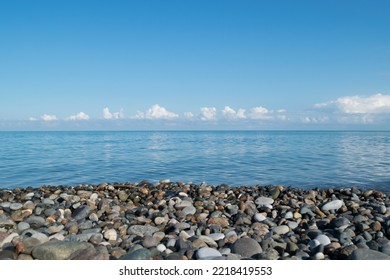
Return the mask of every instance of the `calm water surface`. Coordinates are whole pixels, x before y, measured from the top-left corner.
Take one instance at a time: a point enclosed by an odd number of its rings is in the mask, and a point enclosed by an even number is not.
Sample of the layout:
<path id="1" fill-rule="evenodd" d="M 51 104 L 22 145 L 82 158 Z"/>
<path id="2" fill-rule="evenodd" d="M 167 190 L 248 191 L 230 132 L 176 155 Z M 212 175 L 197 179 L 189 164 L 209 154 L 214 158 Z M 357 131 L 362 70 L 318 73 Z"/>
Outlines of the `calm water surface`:
<path id="1" fill-rule="evenodd" d="M 162 179 L 199 183 L 203 181 L 216 185 L 226 183 L 234 186 L 279 184 L 305 188 L 334 186 L 338 187 L 349 186 L 370 187 L 390 191 L 390 132 L 358 132 L 270 131 L 186 131 L 174 132 L 156 131 L 154 132 L 0 132 L 0 188 L 9 188 L 46 185 L 73 185 L 81 183 L 122 182 L 137 182 L 145 179 L 153 182 Z"/>

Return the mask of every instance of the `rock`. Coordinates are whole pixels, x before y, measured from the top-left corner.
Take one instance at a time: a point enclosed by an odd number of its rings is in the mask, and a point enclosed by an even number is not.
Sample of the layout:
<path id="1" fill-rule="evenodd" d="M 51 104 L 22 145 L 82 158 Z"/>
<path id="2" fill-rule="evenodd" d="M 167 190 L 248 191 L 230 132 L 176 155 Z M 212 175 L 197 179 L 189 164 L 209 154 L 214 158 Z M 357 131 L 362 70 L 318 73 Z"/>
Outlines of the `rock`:
<path id="1" fill-rule="evenodd" d="M 158 244 L 157 246 L 157 250 L 162 253 L 163 252 L 168 248 L 163 244 Z"/>
<path id="2" fill-rule="evenodd" d="M 190 205 L 190 206 L 185 207 L 182 211 L 186 216 L 189 215 L 194 215 L 196 212 L 196 208 L 194 206 Z"/>
<path id="3" fill-rule="evenodd" d="M 330 238 L 327 236 L 323 234 L 319 235 L 314 239 L 317 240 L 320 244 L 325 246 L 330 244 L 331 242 Z"/>
<path id="4" fill-rule="evenodd" d="M 21 209 L 23 206 L 23 204 L 19 203 L 11 203 L 9 207 L 11 210 L 15 211 Z"/>
<path id="5" fill-rule="evenodd" d="M 154 233 L 159 231 L 159 228 L 153 226 L 147 225 L 134 225 L 128 228 L 128 234 L 133 234 L 141 237 L 148 236 L 152 236 Z"/>
<path id="6" fill-rule="evenodd" d="M 221 217 L 213 217 L 215 218 L 211 218 L 208 220 L 208 224 L 213 224 L 220 225 L 222 227 L 228 227 L 229 225 L 229 220 L 227 218 Z"/>
<path id="7" fill-rule="evenodd" d="M 30 228 L 30 225 L 28 223 L 24 222 L 20 222 L 20 224 L 19 222 L 17 226 L 17 230 L 20 234 L 21 233 L 26 230 Z"/>
<path id="8" fill-rule="evenodd" d="M 147 249 L 139 249 L 127 254 L 126 254 L 121 257 L 120 256 L 120 260 L 150 260 L 151 258 L 151 252 Z"/>
<path id="9" fill-rule="evenodd" d="M 357 249 L 353 251 L 350 257 L 351 260 L 390 260 L 390 256 L 381 252 L 372 250 L 370 249 Z"/>
<path id="10" fill-rule="evenodd" d="M 8 234 L 1 240 L 0 238 L 0 249 L 4 247 L 5 245 L 10 244 L 11 244 L 14 238 L 19 236 L 19 234 L 15 233 L 10 233 L 12 234 Z"/>
<path id="11" fill-rule="evenodd" d="M 79 220 L 84 219 L 88 216 L 91 210 L 89 206 L 87 205 L 82 205 L 73 211 L 72 216 L 75 220 Z"/>
<path id="12" fill-rule="evenodd" d="M 191 204 L 193 203 L 187 200 L 185 200 L 178 202 L 175 206 L 175 208 L 178 210 L 182 210 L 187 207 L 194 206 Z"/>
<path id="13" fill-rule="evenodd" d="M 109 229 L 104 232 L 104 238 L 109 241 L 116 241 L 118 237 L 118 235 L 115 229 Z"/>
<path id="14" fill-rule="evenodd" d="M 381 230 L 382 228 L 381 223 L 377 221 L 375 222 L 372 224 L 371 223 L 371 228 L 375 231 L 377 232 Z"/>
<path id="15" fill-rule="evenodd" d="M 325 255 L 321 252 L 319 252 L 315 254 L 314 259 L 317 260 L 324 260 L 325 259 Z"/>
<path id="16" fill-rule="evenodd" d="M 325 211 L 329 211 L 333 210 L 337 211 L 339 209 L 343 206 L 343 201 L 341 200 L 334 200 L 332 201 L 331 201 L 327 203 L 322 206 L 321 210 Z"/>
<path id="17" fill-rule="evenodd" d="M 221 240 L 225 238 L 225 235 L 222 233 L 212 233 L 214 234 L 210 234 L 209 236 L 212 240 L 216 241 Z"/>
<path id="18" fill-rule="evenodd" d="M 196 258 L 199 260 L 209 260 L 217 258 L 222 256 L 222 254 L 217 250 L 212 248 L 204 247 L 205 248 L 201 248 L 196 251 Z"/>
<path id="19" fill-rule="evenodd" d="M 274 199 L 267 197 L 265 197 L 261 196 L 263 197 L 259 197 L 255 200 L 255 204 L 259 206 L 260 207 L 264 206 L 268 208 L 272 208 L 272 204 L 274 203 Z"/>
<path id="20" fill-rule="evenodd" d="M 0 251 L 0 260 L 15 260 L 16 256 L 15 252 L 14 252 L 7 250 L 3 250 L 5 251 Z"/>
<path id="21" fill-rule="evenodd" d="M 42 201 L 43 204 L 46 205 L 54 205 L 55 204 L 53 200 L 49 198 L 44 198 Z"/>
<path id="22" fill-rule="evenodd" d="M 233 244 L 232 248 L 232 252 L 240 255 L 244 258 L 249 258 L 257 254 L 262 253 L 262 249 L 259 243 L 255 240 L 251 238 L 242 238 L 238 240 Z"/>
<path id="23" fill-rule="evenodd" d="M 44 218 L 40 216 L 31 215 L 24 221 L 29 224 L 31 228 L 36 229 L 37 229 L 43 226 L 46 222 Z"/>
<path id="24" fill-rule="evenodd" d="M 267 219 L 268 218 L 263 215 L 259 213 L 256 213 L 253 218 L 255 220 L 253 221 L 260 222 L 261 222 Z"/>
<path id="25" fill-rule="evenodd" d="M 43 244 L 37 246 L 32 249 L 32 254 L 35 259 L 46 260 L 65 260 L 69 259 L 72 254 L 78 251 L 87 249 L 92 250 L 94 249 L 93 245 L 89 243 L 83 242 L 59 241 L 54 241 L 52 242 L 47 242 Z"/>
<path id="26" fill-rule="evenodd" d="M 145 238 L 144 236 L 143 244 L 142 242 L 143 247 L 148 248 L 156 247 L 157 246 L 159 242 L 155 237 L 151 236 L 146 236 Z"/>
<path id="27" fill-rule="evenodd" d="M 290 228 L 286 225 L 282 225 L 280 226 L 275 227 L 271 230 L 276 234 L 281 235 L 288 233 L 290 230 Z"/>
<path id="28" fill-rule="evenodd" d="M 231 231 L 225 234 L 225 240 L 224 238 L 225 243 L 229 244 L 233 244 L 234 243 L 238 240 L 238 236 L 236 232 L 235 231 Z"/>

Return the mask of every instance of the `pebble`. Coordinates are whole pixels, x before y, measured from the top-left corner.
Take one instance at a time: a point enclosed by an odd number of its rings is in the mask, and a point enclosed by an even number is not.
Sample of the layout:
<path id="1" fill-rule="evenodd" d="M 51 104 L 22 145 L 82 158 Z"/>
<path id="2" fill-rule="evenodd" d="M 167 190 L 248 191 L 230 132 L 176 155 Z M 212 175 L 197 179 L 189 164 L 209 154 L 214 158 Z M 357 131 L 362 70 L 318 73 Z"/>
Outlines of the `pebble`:
<path id="1" fill-rule="evenodd" d="M 9 205 L 9 208 L 14 211 L 21 209 L 23 206 L 23 204 L 19 203 L 13 203 Z"/>
<path id="2" fill-rule="evenodd" d="M 70 256 L 76 252 L 82 250 L 93 250 L 94 248 L 92 244 L 84 242 L 57 241 L 49 242 L 39 245 L 35 247 L 32 251 L 32 255 L 35 259 L 46 260 L 65 260 L 70 259 Z"/>
<path id="3" fill-rule="evenodd" d="M 334 200 L 332 201 L 331 201 L 327 203 L 322 206 L 321 210 L 325 211 L 329 211 L 334 210 L 336 211 L 340 209 L 343 205 L 343 201 L 341 200 Z"/>
<path id="4" fill-rule="evenodd" d="M 232 252 L 240 255 L 244 258 L 249 258 L 257 254 L 262 253 L 262 249 L 259 243 L 255 240 L 251 238 L 242 238 L 238 240 L 233 244 L 232 248 Z"/>
<path id="5" fill-rule="evenodd" d="M 324 245 L 325 246 L 330 244 L 331 242 L 330 238 L 327 236 L 323 234 L 319 235 L 314 239 L 318 241 L 320 245 Z"/>
<path id="6" fill-rule="evenodd" d="M 147 249 L 139 249 L 124 255 L 120 257 L 120 260 L 150 260 L 151 258 L 151 254 L 149 250 Z"/>
<path id="7" fill-rule="evenodd" d="M 274 203 L 274 199 L 269 197 L 265 197 L 261 196 L 262 197 L 258 197 L 255 201 L 255 204 L 259 206 L 259 207 L 264 206 L 268 208 L 272 208 L 272 204 Z"/>
<path id="8" fill-rule="evenodd" d="M 280 186 L 230 187 L 226 185 L 213 186 L 206 183 L 198 184 L 166 181 L 162 183 L 152 184 L 144 181 L 139 183 L 104 183 L 96 186 L 87 184 L 70 187 L 46 187 L 13 190 L 0 191 L 0 259 L 89 259 L 93 260 L 122 259 L 158 260 L 163 259 L 181 260 L 190 259 L 222 259 L 227 260 L 250 259 L 311 259 L 322 260 L 345 259 L 379 259 L 390 255 L 390 242 L 389 197 L 377 191 L 363 191 L 356 188 L 348 189 L 320 189 L 306 190 L 287 188 Z"/>
<path id="9" fill-rule="evenodd" d="M 199 260 L 211 260 L 220 257 L 222 257 L 222 254 L 217 250 L 212 248 L 204 247 L 205 248 L 201 248 L 196 251 L 196 258 Z"/>
<path id="10" fill-rule="evenodd" d="M 369 249 L 357 249 L 353 251 L 350 257 L 351 260 L 390 260 L 390 256 L 381 252 Z"/>
<path id="11" fill-rule="evenodd" d="M 253 219 L 257 222 L 262 222 L 268 218 L 262 214 L 258 213 L 257 213 L 255 214 Z"/>
<path id="12" fill-rule="evenodd" d="M 282 235 L 287 233 L 291 230 L 290 229 L 287 225 L 280 225 L 282 226 L 278 226 L 273 228 L 273 232 L 279 235 Z"/>

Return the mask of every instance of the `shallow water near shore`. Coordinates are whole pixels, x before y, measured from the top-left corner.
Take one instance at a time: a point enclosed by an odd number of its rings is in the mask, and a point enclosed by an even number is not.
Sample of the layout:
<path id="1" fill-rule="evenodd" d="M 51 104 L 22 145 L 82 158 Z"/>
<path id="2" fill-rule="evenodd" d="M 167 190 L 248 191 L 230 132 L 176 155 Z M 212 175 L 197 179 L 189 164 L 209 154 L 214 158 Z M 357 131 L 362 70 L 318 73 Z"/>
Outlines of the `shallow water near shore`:
<path id="1" fill-rule="evenodd" d="M 133 182 L 148 180 L 152 182 L 164 179 L 175 181 L 198 183 L 204 181 L 210 184 L 228 184 L 233 186 L 278 184 L 302 188 L 323 187 L 356 187 L 373 188 L 388 192 L 390 188 L 390 132 L 366 131 L 144 131 L 101 131 L 99 132 L 0 132 L 0 188 L 10 188 L 47 185 L 73 185 L 85 183 L 96 184 L 103 182 Z"/>

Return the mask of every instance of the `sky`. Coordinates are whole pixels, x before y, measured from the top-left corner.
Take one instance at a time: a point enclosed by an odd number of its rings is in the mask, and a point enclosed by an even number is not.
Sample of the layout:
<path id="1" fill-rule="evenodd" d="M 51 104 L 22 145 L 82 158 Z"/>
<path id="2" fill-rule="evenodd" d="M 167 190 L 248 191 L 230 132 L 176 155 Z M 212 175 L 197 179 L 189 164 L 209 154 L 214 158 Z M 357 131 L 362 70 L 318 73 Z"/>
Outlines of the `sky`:
<path id="1" fill-rule="evenodd" d="M 166 0 L 162 1 L 144 0 L 110 1 L 88 0 L 44 1 L 0 0 L 0 130 L 33 130 L 210 129 L 390 129 L 390 2 L 386 0 L 297 0 L 293 1 L 243 0 Z"/>

